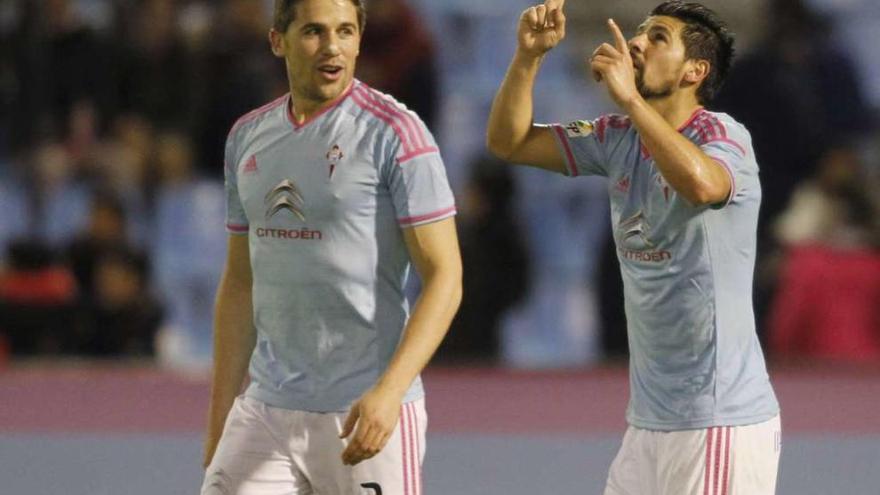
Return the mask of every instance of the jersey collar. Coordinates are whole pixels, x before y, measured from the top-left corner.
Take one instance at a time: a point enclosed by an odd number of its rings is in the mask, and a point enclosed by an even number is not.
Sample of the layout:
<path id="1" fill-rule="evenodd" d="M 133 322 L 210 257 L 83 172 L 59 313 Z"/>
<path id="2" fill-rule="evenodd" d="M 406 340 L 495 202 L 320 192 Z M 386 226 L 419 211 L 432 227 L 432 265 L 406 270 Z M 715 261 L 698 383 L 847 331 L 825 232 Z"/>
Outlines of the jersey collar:
<path id="1" fill-rule="evenodd" d="M 293 105 L 292 94 L 288 93 L 286 105 L 288 119 L 295 131 L 299 131 L 313 122 L 319 117 L 338 106 L 341 103 L 350 95 L 357 81 L 353 78 L 348 87 L 334 100 L 323 108 L 301 123 L 297 123 L 293 111 Z"/>

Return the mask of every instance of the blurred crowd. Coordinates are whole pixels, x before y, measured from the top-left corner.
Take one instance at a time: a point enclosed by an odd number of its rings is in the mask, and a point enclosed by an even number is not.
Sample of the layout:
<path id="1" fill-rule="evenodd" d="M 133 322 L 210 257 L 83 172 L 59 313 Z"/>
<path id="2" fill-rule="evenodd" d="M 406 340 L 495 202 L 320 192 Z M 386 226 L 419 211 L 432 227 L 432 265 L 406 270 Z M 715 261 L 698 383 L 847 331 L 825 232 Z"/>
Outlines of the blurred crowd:
<path id="1" fill-rule="evenodd" d="M 182 366 L 211 359 L 211 307 L 225 252 L 222 151 L 226 134 L 237 117 L 287 91 L 282 64 L 270 54 L 266 38 L 271 0 L 8 0 L 0 3 L 0 355 L 140 356 Z M 403 101 L 423 118 L 442 144 L 460 208 L 458 221 L 465 269 L 465 300 L 438 358 L 449 361 L 498 361 L 529 365 L 575 365 L 625 354 L 626 336 L 617 260 L 610 236 L 604 187 L 587 181 L 543 182 L 482 155 L 479 129 L 506 60 L 497 53 L 518 13 L 517 6 L 492 1 L 479 8 L 468 2 L 372 0 L 356 76 Z M 833 19 L 800 0 L 749 0 L 750 8 L 762 11 L 763 33 L 749 25 L 743 51 L 716 105 L 747 125 L 762 169 L 763 196 L 756 295 L 760 335 L 772 354 L 880 362 L 880 155 L 875 105 L 866 93 L 857 58 L 836 38 Z M 576 63 L 550 64 L 551 81 L 573 98 L 604 98 L 600 92 L 589 93 Z M 598 14 L 572 9 L 572 33 L 594 30 Z M 628 11 L 646 12 L 653 2 L 633 1 Z"/>

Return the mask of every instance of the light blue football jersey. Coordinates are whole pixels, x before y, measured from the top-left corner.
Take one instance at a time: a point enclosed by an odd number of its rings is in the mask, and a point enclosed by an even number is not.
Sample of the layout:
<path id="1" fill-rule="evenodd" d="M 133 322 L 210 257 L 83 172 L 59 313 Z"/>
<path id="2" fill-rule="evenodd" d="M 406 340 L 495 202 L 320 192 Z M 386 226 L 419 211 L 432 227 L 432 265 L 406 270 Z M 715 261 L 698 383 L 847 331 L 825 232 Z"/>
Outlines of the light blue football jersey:
<path id="1" fill-rule="evenodd" d="M 233 234 L 248 234 L 253 281 L 253 309 L 257 338 L 249 369 L 251 382 L 245 393 L 276 407 L 317 412 L 343 411 L 377 381 L 398 346 L 409 312 L 403 289 L 411 266 L 401 229 L 454 216 L 454 200 L 435 140 L 419 118 L 392 98 L 356 81 L 333 105 L 300 125 L 291 116 L 289 94 L 243 116 L 232 128 L 226 146 L 227 230 Z M 423 397 L 421 382 L 417 378 L 405 396 L 405 402 Z"/>
<path id="2" fill-rule="evenodd" d="M 747 129 L 727 115 L 699 109 L 679 131 L 731 174 L 732 191 L 727 202 L 711 207 L 694 207 L 667 184 L 627 116 L 607 115 L 594 120 L 551 126 L 567 165 L 568 176 L 600 175 L 608 178 L 612 226 L 624 287 L 630 357 L 630 400 L 626 418 L 632 426 L 654 430 L 674 430 L 752 424 L 773 418 L 779 411 L 755 329 L 752 296 L 758 214 L 761 196 L 758 168 Z"/>

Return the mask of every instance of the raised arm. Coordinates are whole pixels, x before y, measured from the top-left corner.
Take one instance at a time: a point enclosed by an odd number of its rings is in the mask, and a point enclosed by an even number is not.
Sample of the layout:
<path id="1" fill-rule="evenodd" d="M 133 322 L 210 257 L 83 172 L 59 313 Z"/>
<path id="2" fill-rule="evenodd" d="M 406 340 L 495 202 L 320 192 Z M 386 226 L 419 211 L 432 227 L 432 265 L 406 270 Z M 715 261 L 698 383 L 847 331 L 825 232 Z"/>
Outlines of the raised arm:
<path id="1" fill-rule="evenodd" d="M 403 334 L 402 340 L 385 371 L 380 377 L 376 385 L 363 395 L 353 406 L 344 426 L 341 436 L 346 437 L 354 431 L 354 435 L 342 456 L 344 464 L 355 464 L 376 454 L 382 449 L 393 431 L 399 416 L 401 401 L 414 380 L 426 365 L 442 341 L 459 306 L 462 294 L 461 280 L 462 270 L 454 218 L 451 217 L 431 223 L 404 229 L 404 238 L 408 251 L 422 282 L 422 289 Z"/>
<path id="2" fill-rule="evenodd" d="M 543 4 L 527 8 L 519 19 L 517 49 L 506 75 L 494 99 L 487 127 L 487 147 L 493 154 L 507 161 L 530 165 L 562 173 L 565 169 L 564 159 L 558 149 L 550 128 L 533 123 L 533 92 L 535 79 L 545 54 L 562 40 L 565 34 L 565 17 L 563 13 L 564 0 L 546 0 Z"/>
<path id="3" fill-rule="evenodd" d="M 228 414 L 236 397 L 240 393 L 255 344 L 255 329 L 253 325 L 252 288 L 252 274 L 249 255 L 248 235 L 228 235 L 227 259 L 215 302 L 214 323 L 214 351 L 212 380 L 208 422 L 203 461 L 206 467 L 210 464 L 218 443 Z"/>
<path id="4" fill-rule="evenodd" d="M 592 55 L 590 62 L 594 77 L 606 85 L 610 96 L 629 116 L 639 133 L 640 138 L 649 151 L 663 177 L 675 191 L 695 206 L 709 205 L 724 202 L 730 194 L 732 185 L 730 176 L 724 166 L 714 160 L 680 133 L 640 95 L 636 87 L 632 56 L 628 44 L 616 23 L 609 19 L 608 26 L 614 39 L 614 46 L 604 42 Z M 706 65 L 699 70 L 707 70 Z"/>

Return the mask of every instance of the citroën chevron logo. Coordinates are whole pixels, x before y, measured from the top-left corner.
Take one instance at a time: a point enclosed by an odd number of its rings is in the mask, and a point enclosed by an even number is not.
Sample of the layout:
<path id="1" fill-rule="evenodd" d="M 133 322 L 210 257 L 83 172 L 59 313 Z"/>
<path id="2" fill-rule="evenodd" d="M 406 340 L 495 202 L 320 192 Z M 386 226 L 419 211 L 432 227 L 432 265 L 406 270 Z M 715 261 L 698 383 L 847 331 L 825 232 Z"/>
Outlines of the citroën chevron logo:
<path id="1" fill-rule="evenodd" d="M 305 221 L 304 208 L 304 200 L 302 195 L 293 181 L 289 179 L 284 179 L 268 192 L 264 200 L 267 208 L 266 213 L 266 219 L 268 219 L 277 213 L 282 210 L 288 210 L 296 216 L 302 221 Z"/>

